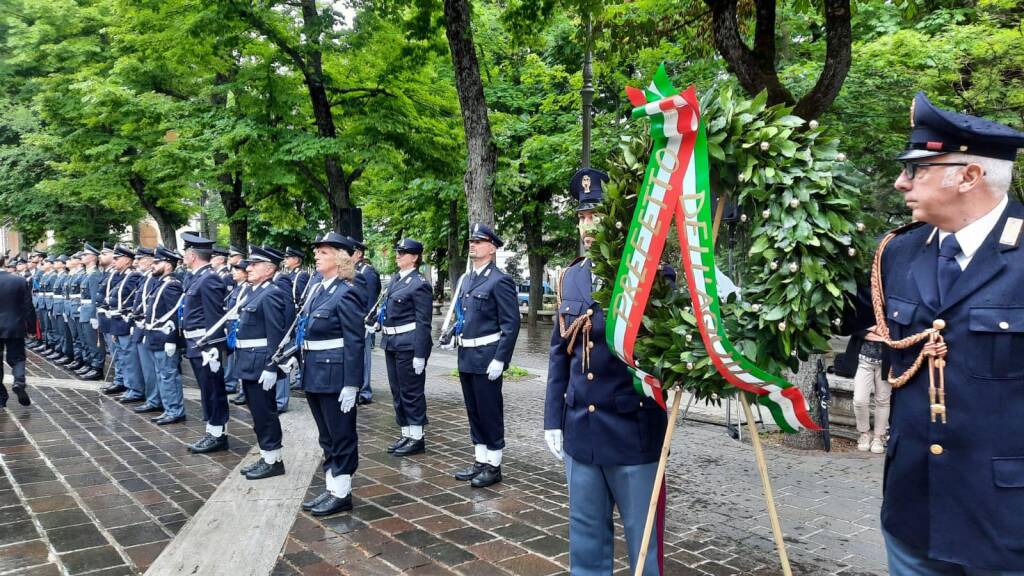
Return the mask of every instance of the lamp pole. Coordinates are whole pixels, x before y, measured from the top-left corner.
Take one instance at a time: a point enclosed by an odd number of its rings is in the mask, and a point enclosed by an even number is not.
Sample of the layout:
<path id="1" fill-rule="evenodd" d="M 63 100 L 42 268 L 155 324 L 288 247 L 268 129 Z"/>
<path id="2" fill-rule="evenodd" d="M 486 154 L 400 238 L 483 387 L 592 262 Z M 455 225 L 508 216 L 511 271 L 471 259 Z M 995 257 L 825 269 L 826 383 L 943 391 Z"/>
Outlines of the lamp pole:
<path id="1" fill-rule="evenodd" d="M 583 168 L 589 168 L 591 165 L 590 161 L 591 141 L 592 106 L 594 90 L 592 82 L 592 18 L 589 8 L 584 8 L 583 23 L 585 38 L 585 49 L 582 73 L 583 84 L 581 89 L 582 103 L 583 138 L 581 163 Z"/>

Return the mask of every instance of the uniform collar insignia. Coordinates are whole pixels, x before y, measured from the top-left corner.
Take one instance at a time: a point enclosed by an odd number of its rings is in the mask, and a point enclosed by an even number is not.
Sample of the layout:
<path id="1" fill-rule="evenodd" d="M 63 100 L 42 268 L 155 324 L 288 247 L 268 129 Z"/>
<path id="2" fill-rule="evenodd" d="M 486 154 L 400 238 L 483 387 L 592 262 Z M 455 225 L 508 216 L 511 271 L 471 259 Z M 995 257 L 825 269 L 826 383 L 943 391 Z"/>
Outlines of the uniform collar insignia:
<path id="1" fill-rule="evenodd" d="M 328 293 L 333 295 L 334 291 L 335 292 L 337 285 L 338 284 L 332 284 L 328 291 Z"/>
<path id="2" fill-rule="evenodd" d="M 1008 247 L 1017 247 L 1019 243 L 1021 234 L 1022 226 L 1024 226 L 1024 220 L 1014 217 L 1008 217 L 1004 225 L 1000 238 L 1000 245 Z"/>

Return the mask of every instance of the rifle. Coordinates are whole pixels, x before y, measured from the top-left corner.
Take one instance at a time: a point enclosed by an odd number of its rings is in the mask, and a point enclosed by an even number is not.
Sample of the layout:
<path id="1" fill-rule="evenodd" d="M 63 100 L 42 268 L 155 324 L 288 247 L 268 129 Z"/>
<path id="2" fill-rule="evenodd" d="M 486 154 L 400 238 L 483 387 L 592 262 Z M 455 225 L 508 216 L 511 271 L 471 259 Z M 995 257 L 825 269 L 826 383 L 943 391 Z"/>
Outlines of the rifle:
<path id="1" fill-rule="evenodd" d="M 216 344 L 226 340 L 227 336 L 211 340 L 211 337 L 220 329 L 235 315 L 243 303 L 243 298 L 238 298 L 234 306 L 228 311 L 207 331 L 205 335 L 199 338 L 195 344 L 198 349 L 206 344 Z"/>
<path id="2" fill-rule="evenodd" d="M 466 272 L 460 277 L 459 281 L 452 294 L 452 300 L 443 323 L 439 340 L 439 345 L 446 346 L 450 344 L 453 340 L 455 327 L 452 323 L 455 313 L 455 309 L 461 289 L 466 278 L 467 278 L 471 263 L 471 259 L 467 256 Z"/>
<path id="3" fill-rule="evenodd" d="M 829 413 L 830 391 L 829 384 L 823 362 L 819 357 L 817 363 L 817 370 L 813 390 L 816 398 L 818 399 L 820 408 L 818 417 L 822 435 L 823 449 L 828 453 L 831 448 L 831 444 L 829 426 Z"/>
<path id="4" fill-rule="evenodd" d="M 381 303 L 386 296 L 387 290 L 382 288 L 381 293 L 373 306 L 364 318 L 364 324 L 367 326 L 373 327 L 375 332 L 379 328 L 376 316 L 379 307 Z"/>
<path id="5" fill-rule="evenodd" d="M 313 292 L 316 288 L 310 288 L 311 282 L 305 291 L 301 308 L 296 313 L 295 318 L 277 348 L 271 356 L 270 361 L 271 364 L 280 364 L 284 359 L 289 358 L 297 352 L 299 348 L 298 344 L 293 342 L 293 334 L 306 310 Z"/>

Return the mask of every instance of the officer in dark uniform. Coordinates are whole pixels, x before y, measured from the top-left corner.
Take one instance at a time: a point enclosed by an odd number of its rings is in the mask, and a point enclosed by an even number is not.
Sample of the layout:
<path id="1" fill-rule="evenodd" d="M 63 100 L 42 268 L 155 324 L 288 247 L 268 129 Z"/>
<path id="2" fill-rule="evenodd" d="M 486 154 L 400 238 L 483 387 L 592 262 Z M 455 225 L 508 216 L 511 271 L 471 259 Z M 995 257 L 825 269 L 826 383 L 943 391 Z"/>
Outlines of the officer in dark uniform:
<path id="1" fill-rule="evenodd" d="M 42 289 L 43 265 L 46 255 L 45 253 L 37 250 L 32 253 L 29 260 L 30 272 L 30 282 L 32 298 L 32 304 L 36 321 L 36 326 L 30 328 L 29 336 L 33 339 L 26 347 L 40 354 L 45 347 L 45 338 L 43 337 L 42 324 L 44 322 L 41 311 L 42 305 Z"/>
<path id="2" fill-rule="evenodd" d="M 879 246 L 878 309 L 863 301 L 859 315 L 845 324 L 848 332 L 876 325 L 875 331 L 890 345 L 892 396 L 881 517 L 891 575 L 983 574 L 1024 575 L 1024 371 L 1024 259 L 1021 244 L 1024 227 L 1024 206 L 1008 196 L 1017 149 L 1024 147 L 1024 133 L 987 120 L 939 109 L 920 92 L 913 100 L 909 146 L 898 158 L 905 167 L 894 184 L 911 210 L 915 223 L 889 234 Z M 920 358 L 922 368 L 912 368 Z"/>
<path id="3" fill-rule="evenodd" d="M 181 254 L 159 245 L 154 252 L 151 277 L 157 282 L 147 294 L 147 303 L 145 307 L 143 345 L 151 356 L 158 387 L 157 404 L 163 408 L 163 413 L 150 419 L 160 426 L 186 421 L 180 370 L 180 349 L 182 342 L 179 327 L 179 312 L 184 296 L 183 286 L 173 272 L 181 258 Z"/>
<path id="4" fill-rule="evenodd" d="M 293 303 L 296 307 L 300 306 L 302 300 L 307 288 L 310 276 L 309 273 L 301 269 L 302 261 L 304 256 L 303 252 L 289 246 L 284 251 L 285 258 L 283 262 L 286 271 L 291 280 L 292 287 L 291 296 Z"/>
<path id="5" fill-rule="evenodd" d="M 38 279 L 38 298 L 36 306 L 37 316 L 39 320 L 42 345 L 37 351 L 44 358 L 53 352 L 50 311 L 52 307 L 52 284 L 54 275 L 53 268 L 53 257 L 48 255 L 40 260 L 40 273 Z"/>
<path id="6" fill-rule="evenodd" d="M 78 252 L 73 255 L 69 262 L 71 268 L 68 286 L 68 326 L 72 341 L 72 355 L 73 361 L 65 364 L 65 368 L 74 372 L 86 365 L 87 350 L 81 329 L 80 315 L 83 286 L 86 276 L 82 262 L 83 252 Z"/>
<path id="7" fill-rule="evenodd" d="M 52 352 L 44 357 L 52 362 L 58 362 L 66 357 L 65 345 L 66 341 L 65 299 L 64 286 L 67 280 L 66 265 L 67 257 L 62 254 L 53 259 L 54 275 L 49 291 L 51 300 L 50 310 L 51 324 L 51 344 Z"/>
<path id="8" fill-rule="evenodd" d="M 247 269 L 249 264 L 248 260 L 229 257 L 229 261 L 234 260 L 231 264 L 233 285 L 229 289 L 225 303 L 225 312 L 230 314 L 228 322 L 227 357 L 225 372 L 225 384 L 227 393 L 232 394 L 237 392 L 237 396 L 231 401 L 236 405 L 245 405 L 247 401 L 245 391 L 237 375 L 236 364 L 236 357 L 234 353 L 234 343 L 237 339 L 238 318 L 237 301 L 252 289 L 247 280 Z"/>
<path id="9" fill-rule="evenodd" d="M 247 279 L 252 288 L 241 296 L 235 349 L 237 373 L 245 390 L 261 455 L 257 461 L 242 468 L 243 475 L 251 481 L 285 474 L 285 467 L 281 456 L 282 432 L 277 410 L 276 388 L 279 377 L 277 367 L 270 359 L 288 331 L 287 305 L 291 296 L 271 282 L 281 262 L 282 253 L 263 246 L 251 248 Z"/>
<path id="10" fill-rule="evenodd" d="M 589 257 L 579 257 L 563 273 L 557 288 L 558 309 L 551 344 L 544 420 L 545 438 L 552 453 L 565 461 L 569 499 L 570 571 L 575 575 L 611 574 L 613 567 L 613 510 L 617 506 L 622 519 L 631 566 L 636 566 L 667 421 L 665 411 L 636 392 L 628 367 L 609 350 L 605 337 L 605 314 L 591 295 L 597 284 Z M 588 168 L 576 172 L 569 188 L 578 201 L 579 230 L 585 247 L 589 249 L 596 228 L 595 213 L 603 199 L 602 183 L 608 180 L 606 173 Z M 661 521 L 645 561 L 644 575 L 660 575 Z"/>
<path id="11" fill-rule="evenodd" d="M 233 276 L 236 269 L 236 265 L 245 258 L 245 253 L 235 245 L 231 244 L 228 249 L 228 258 L 227 262 L 230 267 Z"/>
<path id="12" fill-rule="evenodd" d="M 396 264 L 399 270 L 392 278 L 378 311 L 376 327 L 382 332 L 382 344 L 385 354 L 389 382 L 392 393 L 397 423 L 401 429 L 401 438 L 387 448 L 389 452 L 399 457 L 425 452 L 423 428 L 427 423 L 425 389 L 425 369 L 432 347 L 432 290 L 430 282 L 417 270 L 422 263 L 423 244 L 415 240 L 402 238 L 395 246 Z"/>
<path id="13" fill-rule="evenodd" d="M 100 336 L 98 332 L 99 323 L 97 313 L 97 306 L 101 297 L 102 280 L 103 274 L 98 265 L 100 250 L 87 243 L 83 247 L 82 259 L 84 266 L 84 276 L 81 282 L 81 293 L 79 313 L 79 328 L 82 340 L 84 365 L 76 373 L 86 380 L 98 380 L 103 378 L 104 356 L 104 350 L 100 343 Z"/>
<path id="14" fill-rule="evenodd" d="M 106 303 L 109 333 L 114 347 L 113 354 L 114 361 L 123 380 L 124 393 L 118 400 L 123 403 L 141 402 L 145 400 L 145 386 L 139 361 L 137 344 L 131 336 L 134 329 L 133 307 L 136 293 L 143 279 L 142 275 L 131 269 L 136 254 L 126 246 L 119 245 L 114 248 L 113 271 Z"/>
<path id="15" fill-rule="evenodd" d="M 363 314 L 367 315 L 371 314 L 381 294 L 381 284 L 380 275 L 373 266 L 365 257 L 367 247 L 363 242 L 351 237 L 347 238 L 355 247 L 356 272 L 364 279 L 366 294 L 367 308 Z M 367 330 L 365 338 L 364 355 L 364 370 L 363 381 L 360 391 L 358 401 L 360 405 L 370 404 L 373 400 L 373 393 L 371 385 L 371 372 L 372 350 L 375 343 L 373 330 Z"/>
<path id="16" fill-rule="evenodd" d="M 455 304 L 457 320 L 454 332 L 454 343 L 458 348 L 458 369 L 470 426 L 471 438 L 475 448 L 474 465 L 455 473 L 455 479 L 470 482 L 473 487 L 486 487 L 502 480 L 501 468 L 502 452 L 505 445 L 502 387 L 502 374 L 509 367 L 520 326 L 520 317 L 515 282 L 498 268 L 494 261 L 497 249 L 503 245 L 502 241 L 486 224 L 472 224 L 469 239 L 472 268 L 467 271 Z"/>
<path id="17" fill-rule="evenodd" d="M 224 326 L 214 327 L 222 317 L 226 290 L 222 278 L 211 268 L 210 261 L 214 242 L 196 234 L 184 233 L 182 239 L 186 250 L 184 261 L 191 273 L 182 305 L 182 333 L 186 342 L 186 356 L 190 362 L 200 388 L 206 432 L 203 437 L 188 447 L 194 454 L 228 450 L 228 439 L 224 429 L 229 417 L 222 364 L 225 360 Z"/>
<path id="18" fill-rule="evenodd" d="M 26 391 L 25 350 L 25 338 L 28 327 L 34 325 L 35 319 L 30 286 L 20 277 L 5 271 L 0 271 L 0 357 L 4 357 L 13 372 L 13 390 L 21 406 L 27 406 L 31 403 Z M 8 398 L 8 393 L 3 383 L 3 364 L 0 362 L 0 408 L 5 408 Z M 4 261 L 4 256 L 0 254 L 0 263 Z"/>
<path id="19" fill-rule="evenodd" d="M 352 477 L 358 466 L 358 439 L 356 431 L 356 398 L 362 382 L 363 366 L 365 291 L 361 285 L 362 277 L 356 274 L 352 243 L 345 236 L 332 232 L 313 243 L 317 269 L 323 280 L 310 289 L 299 320 L 304 329 L 297 334 L 295 344 L 302 349 L 303 384 L 308 402 L 319 432 L 319 441 L 324 453 L 323 467 L 326 477 L 326 491 L 301 505 L 317 517 L 352 509 L 351 486 Z"/>
<path id="20" fill-rule="evenodd" d="M 227 287 L 232 281 L 232 275 L 230 266 L 228 264 L 228 259 L 230 254 L 230 250 L 219 246 L 215 246 L 212 250 L 211 267 L 221 278 Z"/>

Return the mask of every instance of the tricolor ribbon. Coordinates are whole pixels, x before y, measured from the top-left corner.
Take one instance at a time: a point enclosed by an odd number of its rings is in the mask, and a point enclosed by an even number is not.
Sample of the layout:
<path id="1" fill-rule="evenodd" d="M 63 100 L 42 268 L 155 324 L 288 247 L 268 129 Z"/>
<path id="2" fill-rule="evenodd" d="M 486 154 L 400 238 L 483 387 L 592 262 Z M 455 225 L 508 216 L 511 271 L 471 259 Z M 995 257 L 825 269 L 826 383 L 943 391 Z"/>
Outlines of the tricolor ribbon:
<path id="1" fill-rule="evenodd" d="M 646 91 L 627 87 L 627 94 L 634 106 L 632 118 L 650 117 L 653 147 L 629 230 L 613 289 L 606 333 L 609 346 L 631 369 L 637 391 L 652 398 L 664 407 L 661 383 L 656 377 L 639 368 L 634 348 L 670 227 L 674 222 L 678 233 L 687 285 L 695 310 L 702 341 L 717 371 L 732 385 L 757 397 L 758 402 L 769 409 L 776 424 L 786 432 L 795 432 L 802 428 L 819 429 L 809 414 L 801 391 L 780 377 L 767 373 L 737 351 L 727 338 L 721 316 L 716 274 L 705 125 L 693 85 L 680 93 L 673 87 L 662 65 Z"/>

